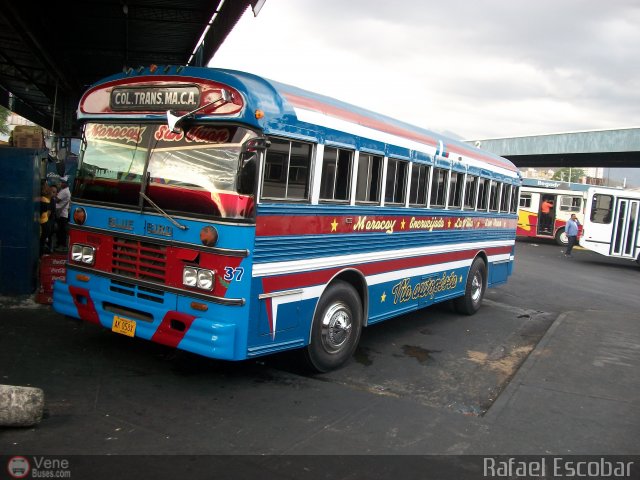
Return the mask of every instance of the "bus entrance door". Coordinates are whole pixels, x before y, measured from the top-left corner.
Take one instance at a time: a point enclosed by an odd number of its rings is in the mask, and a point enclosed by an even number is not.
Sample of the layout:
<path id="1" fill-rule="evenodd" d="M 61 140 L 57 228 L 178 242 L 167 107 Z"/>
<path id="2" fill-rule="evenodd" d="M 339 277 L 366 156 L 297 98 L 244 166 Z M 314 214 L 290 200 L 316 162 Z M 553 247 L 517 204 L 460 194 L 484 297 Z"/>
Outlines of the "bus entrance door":
<path id="1" fill-rule="evenodd" d="M 640 200 L 617 199 L 615 223 L 612 230 L 611 249 L 611 255 L 625 258 L 638 259 L 638 249 L 637 245 L 638 235 L 638 214 L 640 206 Z"/>
<path id="2" fill-rule="evenodd" d="M 555 213 L 556 203 L 556 197 L 553 195 L 546 195 L 541 195 L 541 198 L 538 215 L 537 235 L 542 236 L 553 236 L 554 234 Z"/>

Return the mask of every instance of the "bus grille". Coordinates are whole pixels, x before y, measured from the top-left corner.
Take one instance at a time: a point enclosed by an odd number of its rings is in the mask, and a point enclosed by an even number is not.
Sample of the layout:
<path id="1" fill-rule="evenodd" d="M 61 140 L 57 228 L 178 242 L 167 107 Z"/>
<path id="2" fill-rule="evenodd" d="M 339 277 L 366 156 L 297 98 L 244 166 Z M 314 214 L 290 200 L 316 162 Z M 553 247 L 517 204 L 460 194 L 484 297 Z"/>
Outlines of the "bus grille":
<path id="1" fill-rule="evenodd" d="M 166 247 L 147 242 L 143 242 L 136 240 L 117 238 L 114 238 L 113 250 L 112 272 L 124 276 L 157 283 L 165 283 L 166 277 Z"/>

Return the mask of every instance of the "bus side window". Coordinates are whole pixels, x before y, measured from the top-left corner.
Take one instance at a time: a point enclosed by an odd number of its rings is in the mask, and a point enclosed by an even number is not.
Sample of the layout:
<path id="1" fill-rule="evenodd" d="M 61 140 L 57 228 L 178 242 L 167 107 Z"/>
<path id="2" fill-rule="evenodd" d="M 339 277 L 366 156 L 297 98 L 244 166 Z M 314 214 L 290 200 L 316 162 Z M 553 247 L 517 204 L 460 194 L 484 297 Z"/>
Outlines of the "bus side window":
<path id="1" fill-rule="evenodd" d="M 460 209 L 462 205 L 462 192 L 464 184 L 464 174 L 452 171 L 450 176 L 449 187 L 449 192 L 448 207 L 454 209 Z"/>
<path id="2" fill-rule="evenodd" d="M 356 202 L 380 203 L 380 199 L 383 158 L 379 156 L 363 153 L 361 151 L 358 161 L 357 181 L 356 190 Z"/>
<path id="3" fill-rule="evenodd" d="M 509 204 L 509 195 L 511 190 L 511 186 L 502 182 L 500 192 L 500 212 L 508 212 Z"/>
<path id="4" fill-rule="evenodd" d="M 309 180 L 312 148 L 310 144 L 294 141 L 271 138 L 271 145 L 267 150 L 262 183 L 262 198 L 276 199 L 309 200 Z"/>
<path id="5" fill-rule="evenodd" d="M 489 179 L 481 179 L 479 186 L 479 192 L 477 206 L 477 211 L 487 211 L 488 207 L 488 202 L 491 180 Z"/>
<path id="6" fill-rule="evenodd" d="M 532 199 L 532 195 L 529 193 L 523 193 L 520 197 L 519 206 L 522 208 L 529 208 L 531 207 Z"/>
<path id="7" fill-rule="evenodd" d="M 498 205 L 499 198 L 500 182 L 492 181 L 490 186 L 489 205 L 489 211 L 498 211 L 499 203 Z"/>
<path id="8" fill-rule="evenodd" d="M 428 187 L 429 171 L 429 166 L 424 164 L 414 163 L 412 167 L 411 175 L 410 194 L 409 202 L 411 205 L 424 206 L 426 205 Z"/>
<path id="9" fill-rule="evenodd" d="M 518 209 L 519 195 L 519 187 L 512 185 L 512 194 L 510 208 L 510 213 L 516 213 Z M 531 200 L 530 196 L 529 199 L 529 205 L 531 201 Z"/>
<path id="10" fill-rule="evenodd" d="M 433 172 L 431 191 L 430 206 L 433 207 L 444 207 L 445 205 L 447 182 L 447 170 L 439 168 L 435 168 Z"/>
<path id="11" fill-rule="evenodd" d="M 394 204 L 405 204 L 405 192 L 408 167 L 409 163 L 405 161 L 389 158 L 387 166 L 387 171 L 385 197 L 385 203 Z"/>
<path id="12" fill-rule="evenodd" d="M 350 198 L 350 193 L 353 159 L 353 151 L 331 147 L 325 147 L 323 157 L 320 191 L 320 200 L 325 201 L 348 201 Z"/>
<path id="13" fill-rule="evenodd" d="M 560 199 L 560 210 L 570 212 L 580 212 L 582 205 L 582 197 L 578 196 L 563 195 Z"/>
<path id="14" fill-rule="evenodd" d="M 475 209 L 479 177 L 472 175 L 467 175 L 466 182 L 464 197 L 464 209 L 472 210 Z"/>
<path id="15" fill-rule="evenodd" d="M 612 216 L 613 199 L 612 195 L 594 194 L 592 204 L 590 220 L 595 223 L 610 224 Z"/>

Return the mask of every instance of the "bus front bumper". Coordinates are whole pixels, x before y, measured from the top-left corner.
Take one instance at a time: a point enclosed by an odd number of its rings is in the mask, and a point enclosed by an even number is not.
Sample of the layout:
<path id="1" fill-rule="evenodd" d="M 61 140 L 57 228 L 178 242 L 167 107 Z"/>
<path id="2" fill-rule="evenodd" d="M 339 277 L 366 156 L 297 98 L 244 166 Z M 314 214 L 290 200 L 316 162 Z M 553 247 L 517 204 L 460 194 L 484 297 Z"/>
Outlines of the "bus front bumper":
<path id="1" fill-rule="evenodd" d="M 235 347 L 237 339 L 237 324 L 222 322 L 217 318 L 225 318 L 220 305 L 210 304 L 205 317 L 202 311 L 193 310 L 190 306 L 191 299 L 174 294 L 165 292 L 162 297 L 162 302 L 140 300 L 133 288 L 133 294 L 114 293 L 109 279 L 93 274 L 88 282 L 74 282 L 75 273 L 70 267 L 67 271 L 67 282 L 56 281 L 54 285 L 53 307 L 58 313 L 97 324 L 114 331 L 191 352 L 211 358 L 227 360 L 241 360 L 246 358 L 246 352 L 237 352 Z M 126 332 L 118 327 L 124 323 L 127 327 Z M 114 326 L 116 319 L 121 320 Z"/>

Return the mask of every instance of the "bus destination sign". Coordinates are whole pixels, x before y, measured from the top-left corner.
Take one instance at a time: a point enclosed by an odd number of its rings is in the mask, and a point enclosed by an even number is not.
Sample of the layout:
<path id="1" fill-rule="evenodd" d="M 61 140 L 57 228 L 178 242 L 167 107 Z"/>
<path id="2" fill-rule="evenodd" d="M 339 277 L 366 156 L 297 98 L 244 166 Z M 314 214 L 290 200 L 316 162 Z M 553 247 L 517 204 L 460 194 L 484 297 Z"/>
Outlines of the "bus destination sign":
<path id="1" fill-rule="evenodd" d="M 195 86 L 176 86 L 156 87 L 151 86 L 147 87 L 117 87 L 112 90 L 110 98 L 110 106 L 113 111 L 162 111 L 170 109 L 185 110 L 190 110 L 198 107 L 200 102 L 200 90 Z"/>

